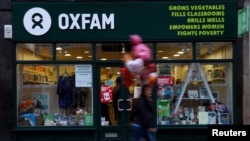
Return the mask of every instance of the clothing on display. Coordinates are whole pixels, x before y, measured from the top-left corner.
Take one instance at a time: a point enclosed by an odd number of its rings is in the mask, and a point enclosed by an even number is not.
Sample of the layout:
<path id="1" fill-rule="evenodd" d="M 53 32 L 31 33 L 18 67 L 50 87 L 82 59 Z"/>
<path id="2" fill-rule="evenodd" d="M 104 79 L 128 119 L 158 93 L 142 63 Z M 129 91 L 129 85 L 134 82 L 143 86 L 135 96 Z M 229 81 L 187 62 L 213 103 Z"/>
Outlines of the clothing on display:
<path id="1" fill-rule="evenodd" d="M 71 81 L 72 83 L 72 77 L 63 74 L 62 76 L 59 76 L 58 81 L 57 92 L 58 97 L 59 95 L 58 103 L 59 101 L 59 108 L 69 108 L 71 106 L 72 100 L 72 86 Z"/>

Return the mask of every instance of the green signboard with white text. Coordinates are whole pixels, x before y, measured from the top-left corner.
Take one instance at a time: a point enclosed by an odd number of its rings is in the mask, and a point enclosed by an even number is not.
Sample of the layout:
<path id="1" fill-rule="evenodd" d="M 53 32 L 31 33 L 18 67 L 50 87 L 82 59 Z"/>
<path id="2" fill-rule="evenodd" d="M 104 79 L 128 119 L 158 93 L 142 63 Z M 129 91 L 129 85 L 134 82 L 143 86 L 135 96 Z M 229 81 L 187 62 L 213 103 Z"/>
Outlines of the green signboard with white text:
<path id="1" fill-rule="evenodd" d="M 94 3 L 81 3 L 71 2 L 63 3 L 55 2 L 35 3 L 13 2 L 12 7 L 13 35 L 13 40 L 17 42 L 87 42 L 110 41 L 127 41 L 129 34 L 139 34 L 146 40 L 155 40 L 159 41 L 174 40 L 202 40 L 225 39 L 237 39 L 237 2 L 195 2 L 144 2 Z"/>
<path id="2" fill-rule="evenodd" d="M 249 6 L 246 7 L 242 9 L 238 10 L 238 36 L 240 36 L 244 33 L 249 31 L 249 18 L 248 20 L 249 14 Z"/>

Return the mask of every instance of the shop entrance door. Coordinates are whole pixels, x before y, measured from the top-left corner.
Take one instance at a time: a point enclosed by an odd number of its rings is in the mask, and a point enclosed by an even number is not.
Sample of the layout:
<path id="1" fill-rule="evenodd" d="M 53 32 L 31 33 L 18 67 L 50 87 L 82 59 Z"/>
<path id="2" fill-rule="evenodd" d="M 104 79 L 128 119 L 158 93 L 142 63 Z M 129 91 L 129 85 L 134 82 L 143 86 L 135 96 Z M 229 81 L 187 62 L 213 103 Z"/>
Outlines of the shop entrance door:
<path id="1" fill-rule="evenodd" d="M 100 112 L 99 116 L 100 122 L 98 123 L 99 133 L 99 140 L 102 141 L 127 141 L 131 140 L 131 123 L 133 123 L 133 102 L 134 104 L 133 95 L 133 86 L 129 87 L 125 87 L 122 83 L 120 70 L 121 66 L 100 66 L 99 68 L 100 80 L 100 97 L 99 102 Z M 119 94 L 119 97 L 118 95 L 114 95 L 113 91 L 120 91 L 115 94 Z M 120 90 L 116 90 L 119 89 L 120 86 Z"/>

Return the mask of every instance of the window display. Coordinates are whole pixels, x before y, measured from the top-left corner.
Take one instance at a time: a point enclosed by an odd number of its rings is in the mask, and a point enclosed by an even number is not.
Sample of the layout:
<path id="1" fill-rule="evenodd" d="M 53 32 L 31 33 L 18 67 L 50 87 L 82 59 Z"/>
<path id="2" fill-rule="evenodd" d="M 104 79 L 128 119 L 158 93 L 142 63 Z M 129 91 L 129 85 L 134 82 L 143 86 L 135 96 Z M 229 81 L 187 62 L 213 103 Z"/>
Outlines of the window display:
<path id="1" fill-rule="evenodd" d="M 230 71 L 232 69 L 230 63 L 217 64 L 208 64 L 192 63 L 190 64 L 158 64 L 158 71 L 164 73 L 160 73 L 158 80 L 157 101 L 157 124 L 162 126 L 167 125 L 187 125 L 200 124 L 198 125 L 207 124 L 222 124 L 219 121 L 219 115 L 224 114 L 228 114 L 228 124 L 233 124 L 229 121 L 232 121 L 232 90 L 229 88 L 232 88 L 232 81 L 230 75 Z M 215 82 L 213 81 L 214 75 L 217 74 L 217 68 L 219 65 L 223 70 L 223 75 L 220 77 L 225 81 L 217 81 L 217 77 Z M 161 71 L 162 68 L 168 68 L 168 71 Z M 212 74 L 208 74 L 212 69 Z"/>
<path id="2" fill-rule="evenodd" d="M 79 66 L 88 68 L 92 65 L 50 65 L 28 64 L 23 65 L 19 64 L 17 67 L 17 87 L 19 88 L 17 92 L 18 114 L 18 126 L 62 126 L 93 126 L 93 104 L 92 85 L 88 85 L 91 87 L 82 87 L 76 86 L 76 78 L 74 78 L 83 72 L 77 71 Z M 92 73 L 93 72 L 89 71 L 84 72 L 91 78 L 86 81 L 88 84 L 92 84 Z M 81 83 L 85 82 L 83 78 Z"/>
<path id="3" fill-rule="evenodd" d="M 120 60 L 124 53 L 131 53 L 131 47 L 126 43 L 48 43 L 44 44 L 36 43 L 18 43 L 16 49 L 16 54 L 17 106 L 18 126 L 93 126 L 93 105 L 94 101 L 93 94 L 93 89 L 98 87 L 93 85 L 93 76 L 100 73 L 100 82 L 113 88 L 115 79 L 122 71 L 118 65 L 107 67 L 105 61 Z M 232 124 L 233 119 L 232 79 L 233 73 L 231 60 L 232 58 L 232 42 L 213 42 L 209 43 L 197 42 L 176 43 L 162 42 L 160 43 L 146 43 L 156 53 L 151 55 L 155 62 L 158 62 L 157 67 L 158 78 L 157 83 L 157 96 L 156 101 L 157 125 L 161 126 L 170 125 L 191 125 L 195 124 L 199 125 L 208 124 Z M 100 118 L 105 116 L 105 121 L 109 121 L 109 125 L 118 125 L 113 116 L 108 117 L 106 114 L 112 115 L 112 93 L 101 93 L 100 98 Z M 128 88 L 135 102 L 141 87 L 132 78 L 130 83 L 134 85 Z M 101 67 L 100 72 L 93 72 L 92 67 L 95 68 L 99 62 L 106 67 Z M 200 64 L 200 67 L 190 67 L 193 62 Z M 225 116 L 227 121 L 222 121 Z M 164 63 L 166 59 L 169 63 Z M 122 84 L 126 87 L 126 82 Z M 175 62 L 171 64 L 171 60 Z"/>

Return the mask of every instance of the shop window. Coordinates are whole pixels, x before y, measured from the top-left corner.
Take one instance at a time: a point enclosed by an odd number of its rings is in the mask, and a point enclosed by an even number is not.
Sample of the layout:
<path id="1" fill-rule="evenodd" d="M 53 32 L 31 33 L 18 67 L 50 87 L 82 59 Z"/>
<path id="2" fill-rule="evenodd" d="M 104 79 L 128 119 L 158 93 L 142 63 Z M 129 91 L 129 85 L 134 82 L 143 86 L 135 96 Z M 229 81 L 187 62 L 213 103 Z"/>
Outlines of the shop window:
<path id="1" fill-rule="evenodd" d="M 17 44 L 16 55 L 16 59 L 19 60 L 32 60 L 39 61 L 52 60 L 53 56 L 53 49 L 52 44 L 48 43 L 19 43 Z"/>
<path id="2" fill-rule="evenodd" d="M 197 42 L 196 44 L 195 51 L 194 51 L 196 55 L 195 54 L 196 59 L 232 59 L 232 43 L 230 42 Z M 157 43 L 156 46 L 157 54 L 156 58 L 159 60 L 171 60 L 188 59 L 192 59 L 193 55 L 192 43 Z"/>
<path id="3" fill-rule="evenodd" d="M 232 50 L 233 50 L 232 46 L 232 42 L 197 42 L 196 47 L 196 58 L 199 59 L 232 59 Z"/>
<path id="4" fill-rule="evenodd" d="M 131 53 L 132 47 L 129 43 L 100 43 L 96 44 L 97 55 L 97 60 L 105 61 L 108 60 L 122 60 L 124 54 L 127 53 Z M 150 43 L 146 43 L 146 44 L 152 51 L 152 44 Z"/>
<path id="5" fill-rule="evenodd" d="M 157 69 L 159 74 L 158 78 L 157 91 L 157 125 L 163 126 L 170 125 L 188 125 L 221 124 L 232 124 L 233 119 L 232 115 L 233 110 L 232 95 L 232 63 L 208 63 L 204 64 L 196 63 L 186 64 L 188 63 L 172 64 L 168 64 L 157 64 L 158 68 Z"/>
<path id="6" fill-rule="evenodd" d="M 71 64 L 67 65 L 67 64 L 54 65 L 54 64 L 47 65 L 43 64 L 17 64 L 17 109 L 18 107 L 17 116 L 17 125 L 20 126 L 86 126 L 93 126 L 93 101 L 92 78 L 92 65 L 86 64 L 77 65 Z"/>
<path id="7" fill-rule="evenodd" d="M 56 59 L 59 60 L 82 60 L 80 61 L 87 60 L 92 60 L 92 44 L 84 43 L 86 44 L 80 43 L 57 43 L 56 46 Z"/>
<path id="8" fill-rule="evenodd" d="M 192 44 L 190 43 L 157 43 L 156 46 L 156 58 L 159 60 L 173 60 L 188 59 L 192 59 Z"/>

